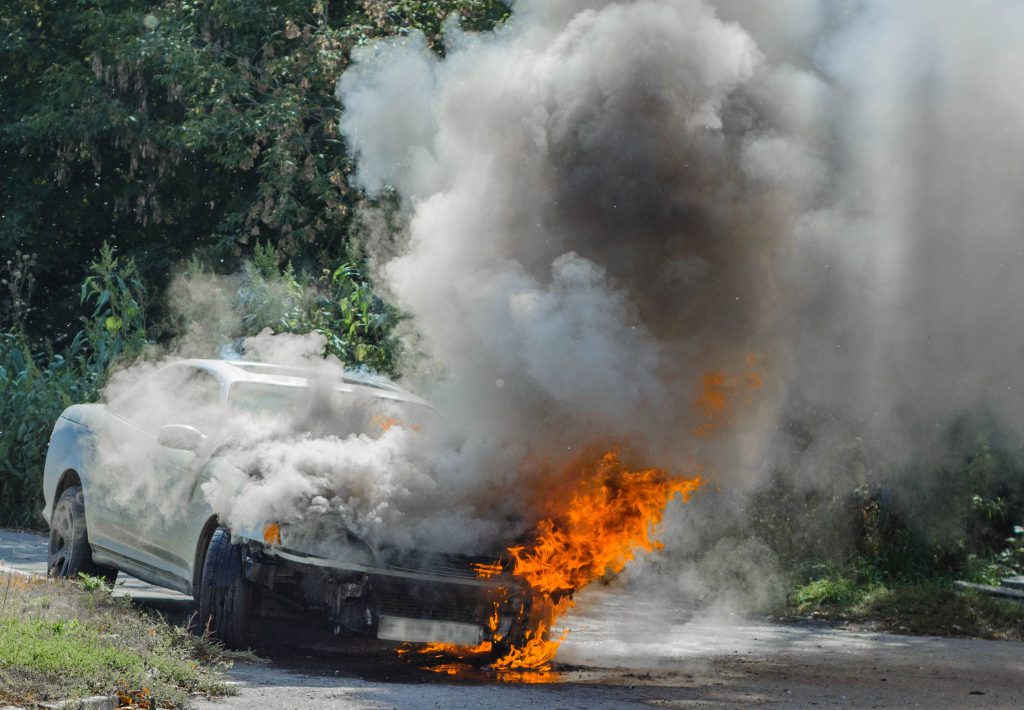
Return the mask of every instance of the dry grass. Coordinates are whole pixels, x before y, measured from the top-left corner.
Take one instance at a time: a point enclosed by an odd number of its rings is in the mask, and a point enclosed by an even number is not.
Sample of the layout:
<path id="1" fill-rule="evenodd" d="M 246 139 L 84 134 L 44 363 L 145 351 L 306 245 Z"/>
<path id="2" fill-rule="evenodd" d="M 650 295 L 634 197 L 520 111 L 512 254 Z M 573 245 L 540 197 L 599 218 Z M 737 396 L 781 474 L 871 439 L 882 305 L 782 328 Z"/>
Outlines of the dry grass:
<path id="1" fill-rule="evenodd" d="M 221 673 L 231 661 L 217 646 L 136 607 L 128 599 L 114 599 L 101 581 L 89 578 L 76 582 L 30 577 L 8 572 L 0 575 L 0 704 L 28 705 L 44 701 L 117 693 L 141 707 L 150 707 L 155 696 L 160 707 L 187 707 L 192 697 L 230 694 L 232 689 L 221 680 Z"/>

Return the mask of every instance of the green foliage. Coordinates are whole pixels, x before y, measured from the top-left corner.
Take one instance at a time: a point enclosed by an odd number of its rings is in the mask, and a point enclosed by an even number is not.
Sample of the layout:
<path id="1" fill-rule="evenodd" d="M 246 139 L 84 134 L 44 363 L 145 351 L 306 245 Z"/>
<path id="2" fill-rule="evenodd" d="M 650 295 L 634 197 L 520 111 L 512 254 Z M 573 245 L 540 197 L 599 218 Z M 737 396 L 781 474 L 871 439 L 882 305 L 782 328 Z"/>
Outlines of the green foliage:
<path id="1" fill-rule="evenodd" d="M 352 165 L 338 130 L 341 109 L 334 88 L 353 47 L 377 37 L 422 30 L 440 52 L 446 18 L 456 12 L 468 29 L 487 29 L 508 15 L 508 6 L 498 0 L 366 0 L 329 3 L 317 0 L 92 1 L 11 0 L 0 5 L 0 185 L 0 255 L 36 254 L 37 293 L 46 294 L 28 325 L 28 334 L 68 342 L 77 311 L 75 288 L 84 278 L 83 267 L 106 240 L 134 259 L 154 294 L 165 286 L 172 266 L 198 254 L 223 271 L 234 271 L 257 242 L 268 242 L 300 269 L 312 272 L 346 261 L 352 210 L 360 198 L 347 184 Z"/>
<path id="2" fill-rule="evenodd" d="M 92 308 L 92 317 L 81 319 L 81 329 L 68 346 L 58 353 L 47 347 L 33 347 L 20 329 L 0 335 L 0 525 L 32 527 L 40 524 L 39 512 L 42 507 L 42 476 L 49 433 L 62 410 L 70 405 L 95 399 L 111 366 L 137 356 L 145 345 L 144 320 L 141 307 L 143 290 L 133 263 L 115 257 L 113 250 L 104 246 L 100 258 L 89 265 L 89 278 L 81 291 L 83 301 Z"/>
<path id="3" fill-rule="evenodd" d="M 1012 567 L 1004 565 L 990 557 L 973 554 L 968 554 L 961 565 L 956 577 L 964 581 L 981 584 L 998 586 L 1001 578 L 1014 575 L 1018 572 Z"/>
<path id="4" fill-rule="evenodd" d="M 946 451 L 933 451 L 930 460 L 915 462 L 904 470 L 874 470 L 870 464 L 875 455 L 856 446 L 837 447 L 830 458 L 815 454 L 820 460 L 820 478 L 797 482 L 792 474 L 780 471 L 752 497 L 746 513 L 751 535 L 765 542 L 786 569 L 796 572 L 799 586 L 813 582 L 811 589 L 797 588 L 800 593 L 825 593 L 836 580 L 836 569 L 853 575 L 859 584 L 918 584 L 937 578 L 991 583 L 1008 574 L 1024 572 L 1024 527 L 1024 457 L 1014 437 L 1001 430 L 989 416 L 967 414 L 946 433 Z M 830 573 L 808 574 L 807 568 L 826 562 Z"/>
<path id="5" fill-rule="evenodd" d="M 1012 534 L 1004 540 L 1005 546 L 997 555 L 995 561 L 998 564 L 1009 569 L 1016 570 L 1024 570 L 1024 528 L 1020 525 L 1014 525 L 1012 529 Z"/>
<path id="6" fill-rule="evenodd" d="M 89 377 L 83 377 L 74 364 L 78 353 L 55 354 L 47 351 L 33 352 L 22 335 L 7 333 L 0 335 L 0 525 L 35 526 L 41 522 L 38 514 L 42 507 L 42 473 L 49 433 L 57 417 L 64 408 L 77 401 L 88 401 L 96 392 Z"/>
<path id="7" fill-rule="evenodd" d="M 828 576 L 810 581 L 797 587 L 790 598 L 790 612 L 801 616 L 848 621 L 863 621 L 895 631 L 929 634 L 1024 640 L 1024 606 L 1017 602 L 997 599 L 972 592 L 955 592 L 949 578 L 935 578 L 913 583 L 868 583 L 856 580 L 857 570 L 852 567 L 842 569 L 832 567 Z"/>
<path id="8" fill-rule="evenodd" d="M 101 577 L 90 575 L 83 572 L 78 573 L 79 583 L 84 590 L 92 592 L 105 591 L 109 591 L 109 588 L 105 579 Z"/>
<path id="9" fill-rule="evenodd" d="M 79 297 L 82 304 L 93 303 L 91 317 L 82 319 L 82 328 L 75 340 L 89 343 L 93 377 L 101 378 L 108 367 L 122 359 L 129 361 L 138 356 L 146 346 L 145 291 L 133 260 L 126 261 L 114 256 L 114 249 L 105 242 L 101 246 L 99 258 L 89 265 L 89 274 L 82 284 Z"/>
<path id="10" fill-rule="evenodd" d="M 441 49 L 441 31 L 447 18 L 456 14 L 465 29 L 476 31 L 489 29 L 509 16 L 511 2 L 481 2 L 477 0 L 370 0 L 362 3 L 362 10 L 358 16 L 363 17 L 371 24 L 377 34 L 405 33 L 408 28 L 416 28 L 425 32 L 431 45 L 437 49 Z"/>
<path id="11" fill-rule="evenodd" d="M 849 602 L 858 597 L 858 589 L 854 581 L 835 570 L 831 570 L 824 575 L 811 580 L 797 587 L 791 594 L 791 600 L 801 611 L 827 604 L 843 604 Z"/>
<path id="12" fill-rule="evenodd" d="M 30 254 L 23 254 L 17 249 L 13 255 L 0 265 L 0 292 L 5 298 L 7 307 L 4 312 L 0 312 L 0 328 L 22 328 L 32 309 L 30 305 L 35 284 L 34 273 L 36 258 Z"/>
<path id="13" fill-rule="evenodd" d="M 377 297 L 359 268 L 355 264 L 345 263 L 333 270 L 325 287 L 315 298 L 311 307 L 307 308 L 305 322 L 299 327 L 299 333 L 307 327 L 324 335 L 327 340 L 327 350 L 344 362 L 386 374 L 394 374 L 400 349 L 393 335 L 393 328 L 398 318 L 395 309 Z"/>
<path id="14" fill-rule="evenodd" d="M 255 335 L 268 328 L 275 333 L 320 333 L 326 341 L 325 354 L 334 355 L 349 367 L 362 368 L 389 375 L 396 374 L 399 346 L 393 332 L 399 316 L 396 310 L 377 296 L 358 266 L 348 261 L 330 269 L 323 269 L 317 277 L 296 271 L 290 263 L 281 269 L 277 252 L 271 245 L 257 243 L 252 259 L 244 264 L 236 289 L 227 307 L 238 315 L 240 332 L 230 334 L 231 324 L 221 324 L 217 327 L 223 333 L 240 337 Z M 186 308 L 186 320 L 176 325 L 179 331 L 191 331 L 199 319 L 208 316 L 199 306 Z M 190 288 L 194 288 L 205 279 L 213 277 L 199 262 L 194 262 L 189 270 Z"/>
<path id="15" fill-rule="evenodd" d="M 7 663 L 19 666 L 25 666 L 31 663 L 33 668 L 44 674 L 66 673 L 75 678 L 90 678 L 112 671 L 118 675 L 128 674 L 141 676 L 145 669 L 144 661 L 138 654 L 124 652 L 102 643 L 97 632 L 85 633 L 83 627 L 74 621 L 33 622 L 16 619 L 8 619 L 0 624 L 0 646 Z"/>
<path id="16" fill-rule="evenodd" d="M 0 702 L 28 706 L 39 702 L 115 693 L 138 700 L 156 697 L 160 707 L 187 707 L 192 694 L 227 695 L 232 689 L 220 680 L 218 672 L 228 660 L 218 649 L 161 620 L 149 617 L 129 604 L 126 599 L 113 599 L 105 586 L 9 576 L 0 582 L 4 587 L 0 618 Z"/>
<path id="17" fill-rule="evenodd" d="M 277 269 L 276 257 L 271 264 L 255 261 L 245 265 L 240 286 L 236 294 L 235 307 L 241 315 L 242 335 L 254 335 L 267 327 L 276 332 L 306 332 L 300 330 L 306 303 L 305 286 L 290 264 L 282 270 Z"/>

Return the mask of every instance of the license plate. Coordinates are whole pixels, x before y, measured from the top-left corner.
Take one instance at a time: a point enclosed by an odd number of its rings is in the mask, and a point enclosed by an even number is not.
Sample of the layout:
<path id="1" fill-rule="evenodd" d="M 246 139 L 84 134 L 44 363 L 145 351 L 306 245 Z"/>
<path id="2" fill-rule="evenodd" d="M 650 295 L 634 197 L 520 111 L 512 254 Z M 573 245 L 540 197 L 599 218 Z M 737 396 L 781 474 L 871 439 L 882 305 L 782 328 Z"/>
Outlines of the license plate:
<path id="1" fill-rule="evenodd" d="M 378 639 L 423 643 L 447 643 L 465 646 L 475 646 L 482 642 L 482 628 L 473 624 L 402 618 L 403 617 L 382 616 L 378 628 Z"/>

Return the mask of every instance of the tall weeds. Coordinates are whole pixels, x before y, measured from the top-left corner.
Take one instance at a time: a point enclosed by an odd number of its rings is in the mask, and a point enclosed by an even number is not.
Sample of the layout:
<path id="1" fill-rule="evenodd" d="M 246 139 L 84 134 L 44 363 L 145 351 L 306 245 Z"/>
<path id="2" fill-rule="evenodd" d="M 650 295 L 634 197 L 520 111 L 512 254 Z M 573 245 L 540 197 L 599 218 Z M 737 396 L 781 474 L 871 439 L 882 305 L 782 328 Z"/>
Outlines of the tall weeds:
<path id="1" fill-rule="evenodd" d="M 90 264 L 89 275 L 81 289 L 82 304 L 91 308 L 90 316 L 81 318 L 81 328 L 68 347 L 58 352 L 48 343 L 30 343 L 22 324 L 17 322 L 9 332 L 0 333 L 0 525 L 31 528 L 41 526 L 43 468 L 51 428 L 63 409 L 72 404 L 91 401 L 96 398 L 112 365 L 138 357 L 146 345 L 144 306 L 145 291 L 132 261 L 118 258 L 105 243 L 98 258 Z"/>

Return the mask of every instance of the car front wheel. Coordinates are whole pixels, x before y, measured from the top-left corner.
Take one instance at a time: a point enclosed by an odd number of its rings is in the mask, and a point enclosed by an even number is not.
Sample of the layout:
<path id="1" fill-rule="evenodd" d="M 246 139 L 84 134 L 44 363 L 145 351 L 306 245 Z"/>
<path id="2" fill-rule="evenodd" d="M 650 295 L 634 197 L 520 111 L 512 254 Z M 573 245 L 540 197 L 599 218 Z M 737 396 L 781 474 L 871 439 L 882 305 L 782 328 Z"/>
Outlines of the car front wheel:
<path id="1" fill-rule="evenodd" d="M 239 650 L 251 648 L 255 637 L 253 626 L 258 602 L 258 589 L 243 576 L 243 546 L 231 544 L 231 534 L 223 527 L 215 529 L 207 548 L 199 591 L 199 625 L 202 630 L 207 630 L 222 641 L 227 648 Z"/>
<path id="2" fill-rule="evenodd" d="M 80 485 L 67 487 L 55 504 L 50 523 L 50 535 L 48 549 L 48 574 L 53 577 L 68 578 L 77 578 L 80 573 L 99 577 L 112 584 L 116 578 L 117 570 L 98 565 L 93 561 L 87 533 L 83 491 Z"/>

